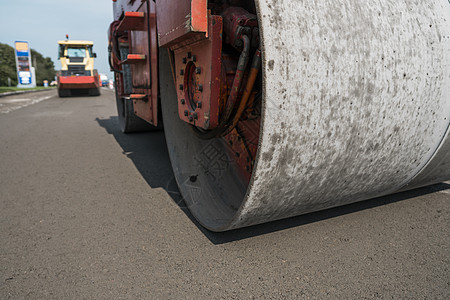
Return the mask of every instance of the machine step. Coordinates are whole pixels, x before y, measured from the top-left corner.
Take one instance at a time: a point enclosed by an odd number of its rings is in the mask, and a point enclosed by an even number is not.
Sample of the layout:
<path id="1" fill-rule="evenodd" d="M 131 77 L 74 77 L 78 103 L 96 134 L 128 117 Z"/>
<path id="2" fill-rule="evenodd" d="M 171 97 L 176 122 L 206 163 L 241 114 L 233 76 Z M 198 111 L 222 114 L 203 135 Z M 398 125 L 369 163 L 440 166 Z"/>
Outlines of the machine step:
<path id="1" fill-rule="evenodd" d="M 145 94 L 130 94 L 129 99 L 134 100 L 145 100 L 147 99 L 147 95 Z"/>
<path id="2" fill-rule="evenodd" d="M 129 11 L 125 12 L 124 17 L 119 25 L 117 29 L 117 31 L 122 33 L 126 31 L 143 29 L 145 18 L 144 19 L 145 15 L 144 12 L 136 12 Z"/>
<path id="3" fill-rule="evenodd" d="M 120 63 L 123 64 L 135 64 L 145 62 L 146 58 L 146 55 L 138 54 L 128 54 L 127 57 L 128 58 Z"/>

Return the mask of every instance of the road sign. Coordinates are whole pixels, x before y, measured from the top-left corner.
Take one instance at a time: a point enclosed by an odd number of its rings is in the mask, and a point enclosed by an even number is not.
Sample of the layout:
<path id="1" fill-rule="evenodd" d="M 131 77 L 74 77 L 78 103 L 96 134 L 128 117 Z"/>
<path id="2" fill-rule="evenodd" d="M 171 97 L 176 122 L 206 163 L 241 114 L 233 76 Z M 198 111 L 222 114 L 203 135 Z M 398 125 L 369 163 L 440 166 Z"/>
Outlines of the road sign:
<path id="1" fill-rule="evenodd" d="M 29 87 L 35 87 L 36 85 L 34 78 L 34 68 L 32 67 L 30 50 L 28 42 L 24 41 L 15 41 L 15 50 L 16 64 L 18 79 L 18 87 L 26 88 Z"/>

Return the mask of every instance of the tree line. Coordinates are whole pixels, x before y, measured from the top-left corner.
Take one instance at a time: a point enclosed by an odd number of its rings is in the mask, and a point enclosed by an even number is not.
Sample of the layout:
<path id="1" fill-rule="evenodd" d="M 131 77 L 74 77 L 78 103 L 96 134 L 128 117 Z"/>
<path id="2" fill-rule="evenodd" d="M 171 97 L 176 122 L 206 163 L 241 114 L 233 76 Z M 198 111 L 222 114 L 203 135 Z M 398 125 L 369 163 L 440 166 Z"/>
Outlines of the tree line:
<path id="1" fill-rule="evenodd" d="M 16 67 L 15 58 L 14 48 L 6 44 L 0 43 L 0 86 L 8 86 L 8 78 L 12 79 L 11 80 L 11 86 L 16 86 L 18 83 Z M 32 64 L 35 69 L 36 73 L 36 84 L 42 86 L 44 80 L 53 81 L 56 74 L 55 67 L 53 61 L 48 57 L 44 57 L 41 53 L 31 48 L 31 56 Z"/>

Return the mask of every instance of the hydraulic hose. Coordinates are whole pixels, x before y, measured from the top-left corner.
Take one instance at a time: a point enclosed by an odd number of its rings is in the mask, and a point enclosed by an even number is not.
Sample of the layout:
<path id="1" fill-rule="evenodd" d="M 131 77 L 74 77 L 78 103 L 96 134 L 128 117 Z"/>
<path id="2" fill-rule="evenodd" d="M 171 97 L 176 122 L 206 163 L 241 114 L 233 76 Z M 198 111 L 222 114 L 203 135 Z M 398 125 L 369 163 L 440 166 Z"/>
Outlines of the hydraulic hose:
<path id="1" fill-rule="evenodd" d="M 112 57 L 112 46 L 110 46 L 112 45 L 108 46 L 108 61 L 110 68 L 113 72 L 120 73 L 124 73 L 120 70 L 116 69 L 113 65 L 111 61 Z"/>
<path id="2" fill-rule="evenodd" d="M 244 35 L 240 38 L 243 42 L 243 50 L 241 54 L 238 62 L 237 69 L 233 82 L 230 94 L 227 101 L 224 111 L 220 119 L 218 127 L 214 129 L 209 131 L 205 131 L 201 130 L 194 126 L 193 127 L 194 131 L 200 138 L 205 139 L 209 139 L 217 137 L 222 135 L 226 131 L 229 120 L 239 95 L 239 92 L 242 84 L 244 73 L 247 67 L 249 59 L 250 45 L 250 40 L 248 36 Z"/>
<path id="3" fill-rule="evenodd" d="M 259 72 L 261 64 L 261 52 L 259 48 L 255 53 L 251 66 L 250 74 L 249 75 L 246 86 L 237 111 L 235 115 L 231 124 L 227 126 L 226 130 L 222 135 L 226 135 L 232 131 L 236 126 L 238 122 L 246 108 L 249 97 L 253 89 L 253 87 Z"/>

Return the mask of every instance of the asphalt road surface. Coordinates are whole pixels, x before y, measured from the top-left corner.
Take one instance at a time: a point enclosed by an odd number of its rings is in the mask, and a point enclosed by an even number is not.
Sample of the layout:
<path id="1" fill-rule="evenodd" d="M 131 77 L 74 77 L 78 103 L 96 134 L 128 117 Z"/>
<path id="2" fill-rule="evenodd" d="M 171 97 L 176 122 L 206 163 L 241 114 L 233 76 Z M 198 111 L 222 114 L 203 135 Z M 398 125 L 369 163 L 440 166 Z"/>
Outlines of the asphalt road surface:
<path id="1" fill-rule="evenodd" d="M 450 299 L 450 263 L 450 186 L 449 182 L 312 214 L 224 233 L 211 233 L 201 228 L 184 207 L 176 188 L 162 132 L 125 135 L 119 132 L 113 93 L 103 89 L 101 97 L 57 98 L 56 91 L 27 94 L 31 101 L 23 101 L 18 109 L 9 109 L 25 95 L 1 98 L 0 127 L 0 299 L 143 299 L 218 299 L 287 299 L 300 298 L 323 299 Z"/>

